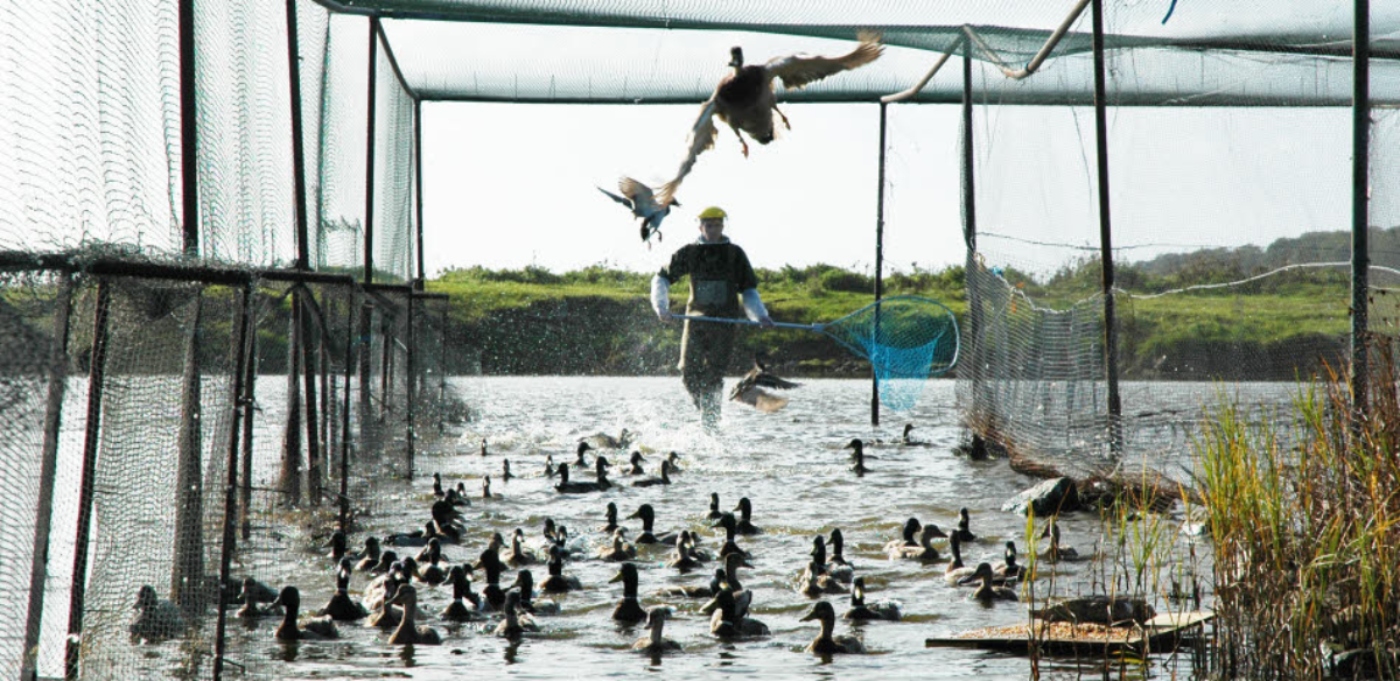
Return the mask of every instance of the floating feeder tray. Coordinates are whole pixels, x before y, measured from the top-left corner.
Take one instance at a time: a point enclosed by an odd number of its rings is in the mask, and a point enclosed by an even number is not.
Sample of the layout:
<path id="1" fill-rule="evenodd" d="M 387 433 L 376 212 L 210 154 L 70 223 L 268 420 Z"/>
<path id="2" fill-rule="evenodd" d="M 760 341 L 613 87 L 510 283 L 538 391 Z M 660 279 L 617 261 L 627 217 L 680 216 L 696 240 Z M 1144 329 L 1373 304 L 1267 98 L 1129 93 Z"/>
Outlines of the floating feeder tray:
<path id="1" fill-rule="evenodd" d="M 1115 653 L 1124 650 L 1159 652 L 1168 651 L 1176 647 L 1184 631 L 1199 627 L 1214 616 L 1210 610 L 1159 614 L 1141 626 L 1113 627 L 1097 624 L 1034 621 L 1034 632 L 1027 623 L 970 630 L 948 637 L 926 639 L 925 647 L 958 647 L 1027 654 L 1033 645 L 1044 653 L 1074 655 Z"/>

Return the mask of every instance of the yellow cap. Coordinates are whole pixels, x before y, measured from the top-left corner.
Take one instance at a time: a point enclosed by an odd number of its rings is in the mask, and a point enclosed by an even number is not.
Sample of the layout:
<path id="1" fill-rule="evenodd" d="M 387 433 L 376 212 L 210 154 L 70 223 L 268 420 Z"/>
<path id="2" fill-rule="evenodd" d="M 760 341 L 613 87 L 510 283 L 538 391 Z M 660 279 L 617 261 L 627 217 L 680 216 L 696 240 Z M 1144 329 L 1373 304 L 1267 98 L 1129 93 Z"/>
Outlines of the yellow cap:
<path id="1" fill-rule="evenodd" d="M 727 218 L 726 212 L 722 209 L 716 206 L 711 206 L 704 209 L 699 213 L 698 218 L 702 220 L 709 219 L 723 219 Z"/>

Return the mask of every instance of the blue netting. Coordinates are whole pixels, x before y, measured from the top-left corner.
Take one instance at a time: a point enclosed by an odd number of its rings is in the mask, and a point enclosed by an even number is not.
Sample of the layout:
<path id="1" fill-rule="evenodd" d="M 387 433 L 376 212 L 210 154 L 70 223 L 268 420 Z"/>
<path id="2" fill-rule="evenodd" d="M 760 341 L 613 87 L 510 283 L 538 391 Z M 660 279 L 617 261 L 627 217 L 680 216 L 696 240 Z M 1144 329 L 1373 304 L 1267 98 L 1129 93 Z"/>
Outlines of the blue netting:
<path id="1" fill-rule="evenodd" d="M 908 411 L 916 404 L 926 379 L 950 370 L 957 361 L 959 345 L 956 318 L 948 308 L 935 300 L 916 296 L 896 296 L 879 301 L 823 326 L 821 331 L 850 351 L 870 361 L 876 376 L 881 404 L 894 411 Z"/>

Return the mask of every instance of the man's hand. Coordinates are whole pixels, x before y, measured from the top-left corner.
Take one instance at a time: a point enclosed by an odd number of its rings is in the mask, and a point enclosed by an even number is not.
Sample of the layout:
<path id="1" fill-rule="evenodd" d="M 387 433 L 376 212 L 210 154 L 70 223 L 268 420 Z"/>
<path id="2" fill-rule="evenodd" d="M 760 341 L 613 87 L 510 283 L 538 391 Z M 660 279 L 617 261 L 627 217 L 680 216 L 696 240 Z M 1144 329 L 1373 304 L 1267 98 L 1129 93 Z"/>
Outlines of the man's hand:
<path id="1" fill-rule="evenodd" d="M 761 317 L 758 322 L 761 328 L 770 329 L 775 327 L 774 321 L 768 316 L 766 315 Z"/>

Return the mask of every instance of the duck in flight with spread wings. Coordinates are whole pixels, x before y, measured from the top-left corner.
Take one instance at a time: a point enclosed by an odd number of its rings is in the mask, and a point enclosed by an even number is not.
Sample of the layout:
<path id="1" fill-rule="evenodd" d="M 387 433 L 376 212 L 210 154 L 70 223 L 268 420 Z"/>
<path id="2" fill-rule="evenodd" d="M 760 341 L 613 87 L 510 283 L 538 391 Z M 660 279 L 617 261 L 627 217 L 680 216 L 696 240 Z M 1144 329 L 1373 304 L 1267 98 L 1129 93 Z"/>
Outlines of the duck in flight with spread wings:
<path id="1" fill-rule="evenodd" d="M 801 386 L 800 384 L 781 378 L 767 368 L 767 353 L 757 352 L 754 359 L 754 367 L 732 388 L 729 399 L 747 404 L 765 413 L 771 413 L 780 410 L 788 403 L 788 399 L 768 392 L 764 388 L 787 390 Z"/>
<path id="2" fill-rule="evenodd" d="M 761 64 L 745 64 L 742 48 L 736 46 L 731 49 L 731 66 L 733 71 L 722 78 L 711 96 L 703 105 L 700 113 L 692 128 L 688 153 L 675 178 L 663 185 L 656 194 L 657 204 L 664 206 L 671 203 L 682 180 L 691 170 L 700 154 L 714 146 L 718 131 L 713 119 L 717 117 L 733 129 L 740 142 L 744 157 L 748 156 L 749 149 L 741 130 L 761 144 L 767 144 L 774 139 L 775 126 L 773 116 L 775 111 L 787 129 L 791 129 L 788 119 L 777 107 L 777 97 L 772 81 L 780 79 L 785 89 L 796 89 L 843 71 L 854 69 L 875 61 L 885 49 L 875 33 L 863 33 L 859 36 L 860 44 L 849 53 L 836 57 L 828 57 L 799 54 L 777 57 Z"/>
<path id="3" fill-rule="evenodd" d="M 633 215 L 641 220 L 641 239 L 650 247 L 650 237 L 654 234 L 661 241 L 660 227 L 663 219 L 671 212 L 671 207 L 680 207 L 681 203 L 672 196 L 665 205 L 657 202 L 650 187 L 629 177 L 622 177 L 618 183 L 619 195 L 599 187 L 599 191 L 631 210 Z"/>

